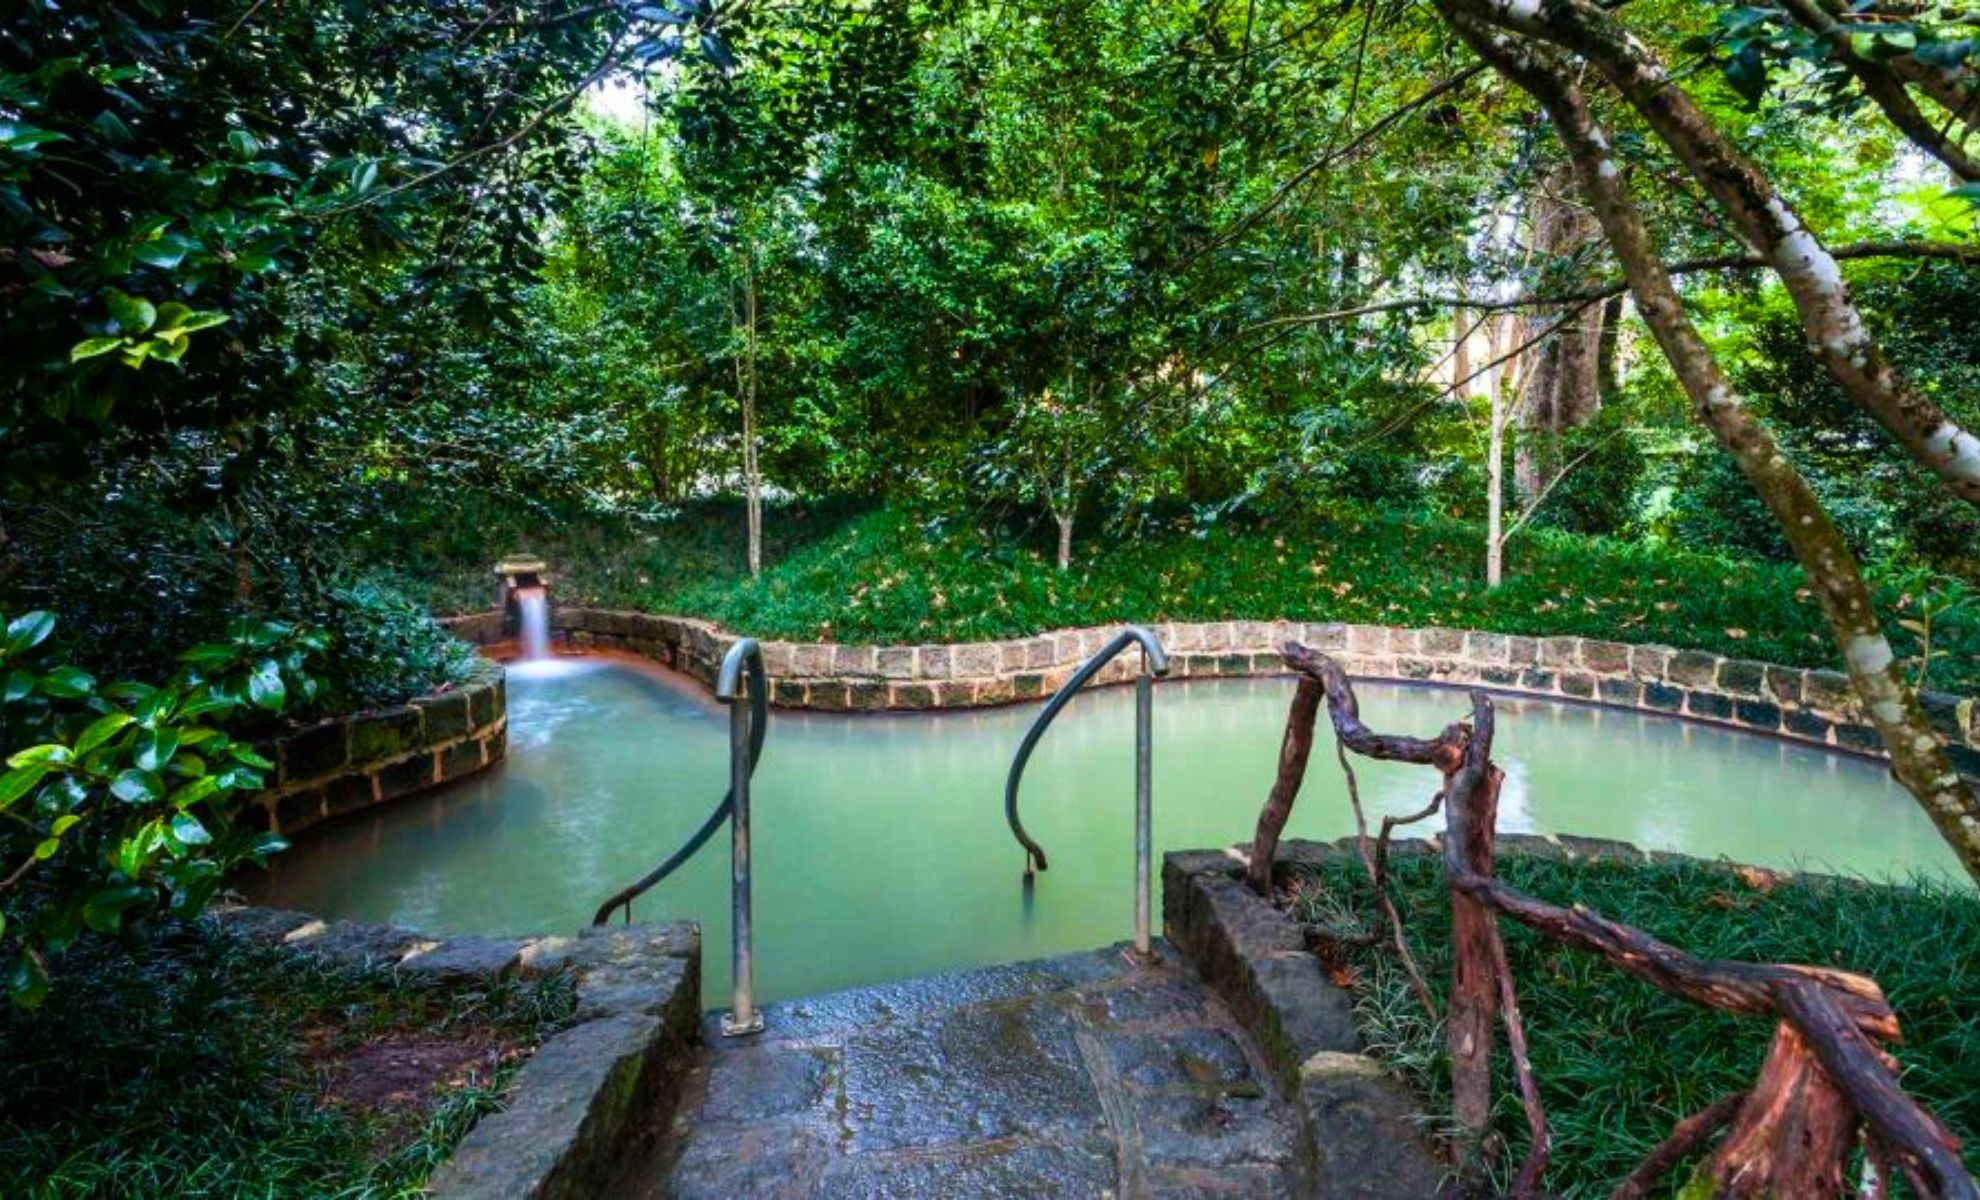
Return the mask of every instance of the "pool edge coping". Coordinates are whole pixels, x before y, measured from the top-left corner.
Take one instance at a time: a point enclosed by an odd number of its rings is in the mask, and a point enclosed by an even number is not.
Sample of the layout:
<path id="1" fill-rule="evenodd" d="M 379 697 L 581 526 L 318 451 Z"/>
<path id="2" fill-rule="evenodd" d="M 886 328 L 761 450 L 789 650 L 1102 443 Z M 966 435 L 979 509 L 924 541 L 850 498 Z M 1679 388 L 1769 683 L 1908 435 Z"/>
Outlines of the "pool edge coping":
<path id="1" fill-rule="evenodd" d="M 1464 688 L 1669 717 L 1880 761 L 1888 758 L 1846 675 L 1822 668 L 1797 668 L 1660 645 L 1616 642 L 1574 636 L 1530 637 L 1472 630 L 1283 621 L 1157 622 L 1151 627 L 1169 650 L 1172 678 L 1264 678 L 1287 674 L 1278 647 L 1295 640 L 1334 655 L 1355 678 L 1381 682 Z M 984 708 L 1037 700 L 1050 695 L 1119 628 L 1113 624 L 990 642 L 886 646 L 764 641 L 762 647 L 774 706 L 822 712 L 913 712 Z M 734 634 L 711 621 L 670 615 L 552 604 L 550 619 L 552 642 L 568 652 L 617 651 L 658 662 L 710 686 Z M 1980 704 L 1971 698 L 1925 690 L 1919 699 L 1963 780 L 1980 785 Z M 493 611 L 436 618 L 448 633 L 486 649 L 505 645 L 503 614 Z M 1101 686 L 1130 682 L 1137 667 L 1130 655 L 1110 663 L 1092 682 Z"/>

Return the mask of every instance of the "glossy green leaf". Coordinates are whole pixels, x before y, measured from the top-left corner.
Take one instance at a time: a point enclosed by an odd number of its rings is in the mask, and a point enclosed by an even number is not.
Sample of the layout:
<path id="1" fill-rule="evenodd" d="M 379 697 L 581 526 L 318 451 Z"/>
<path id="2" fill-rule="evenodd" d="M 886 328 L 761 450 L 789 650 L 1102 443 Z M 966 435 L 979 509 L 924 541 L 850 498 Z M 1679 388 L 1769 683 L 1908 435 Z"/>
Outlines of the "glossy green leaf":
<path id="1" fill-rule="evenodd" d="M 117 332 L 128 335 L 142 333 L 148 330 L 156 320 L 157 311 L 149 301 L 131 296 L 113 287 L 107 294 L 106 301 Z"/>
<path id="2" fill-rule="evenodd" d="M 53 614 L 43 611 L 32 611 L 10 620 L 6 627 L 4 649 L 8 655 L 19 654 L 40 644 L 52 633 L 56 623 Z"/>
<path id="3" fill-rule="evenodd" d="M 76 667 L 64 665 L 55 668 L 42 677 L 39 684 L 40 689 L 44 694 L 61 699 L 79 699 L 91 695 L 96 687 L 94 677 Z"/>
<path id="4" fill-rule="evenodd" d="M 120 711 L 107 714 L 94 721 L 77 736 L 74 747 L 77 755 L 86 754 L 100 746 L 131 723 L 133 719 L 129 714 Z"/>
<path id="5" fill-rule="evenodd" d="M 279 670 L 273 663 L 264 662 L 249 674 L 247 681 L 247 694 L 253 706 L 267 711 L 281 711 L 287 699 L 287 691 Z"/>
<path id="6" fill-rule="evenodd" d="M 139 737 L 134 762 L 139 769 L 150 772 L 160 771 L 170 762 L 179 749 L 179 734 L 175 729 L 165 727 L 154 731 L 148 731 Z"/>
<path id="7" fill-rule="evenodd" d="M 164 796 L 165 790 L 162 780 L 154 773 L 132 767 L 122 772 L 112 782 L 110 792 L 120 800 L 129 804 L 146 804 L 155 802 Z"/>
<path id="8" fill-rule="evenodd" d="M 77 362 L 107 354 L 122 348 L 124 339 L 118 337 L 92 337 L 74 345 L 70 352 L 70 362 Z"/>
<path id="9" fill-rule="evenodd" d="M 210 844 L 213 840 L 211 834 L 197 818 L 188 813 L 180 812 L 173 817 L 169 827 L 173 835 L 183 846 L 200 846 Z"/>
<path id="10" fill-rule="evenodd" d="M 10 768 L 22 768 L 32 765 L 57 766 L 71 762 L 74 756 L 69 746 L 57 743 L 49 743 L 26 748 L 11 754 L 6 761 Z"/>
<path id="11" fill-rule="evenodd" d="M 84 922 L 97 933 L 115 933 L 121 925 L 122 914 L 152 898 L 151 889 L 132 884 L 121 884 L 95 890 L 86 899 L 83 912 Z"/>
<path id="12" fill-rule="evenodd" d="M 51 770 L 46 764 L 33 764 L 28 766 L 12 769 L 0 775 L 0 809 L 7 808 L 40 783 Z"/>

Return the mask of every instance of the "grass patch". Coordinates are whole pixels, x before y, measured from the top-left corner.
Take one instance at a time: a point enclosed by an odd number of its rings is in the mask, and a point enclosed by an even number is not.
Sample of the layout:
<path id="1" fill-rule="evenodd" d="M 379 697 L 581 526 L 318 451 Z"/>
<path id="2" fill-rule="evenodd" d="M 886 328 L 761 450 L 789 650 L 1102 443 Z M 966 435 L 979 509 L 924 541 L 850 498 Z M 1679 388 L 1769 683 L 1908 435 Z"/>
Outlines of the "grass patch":
<path id="1" fill-rule="evenodd" d="M 556 570 L 561 601 L 703 616 L 755 636 L 790 639 L 898 643 L 1000 639 L 1071 626 L 1134 621 L 1276 619 L 1465 627 L 1533 635 L 1576 635 L 1668 644 L 1799 666 L 1833 667 L 1837 659 L 1819 609 L 1795 567 L 1535 530 L 1512 543 L 1505 585 L 1489 592 L 1482 586 L 1483 535 L 1466 523 L 1420 514 L 1308 513 L 1256 524 L 1219 526 L 1201 537 L 1186 529 L 1157 529 L 1124 542 L 1087 538 L 1071 570 L 1057 572 L 1042 545 L 1003 530 L 970 528 L 896 509 L 793 505 L 766 513 L 766 569 L 753 581 L 743 568 L 742 513 L 733 505 L 707 505 L 660 522 L 615 518 L 525 523 L 495 514 L 408 532 L 378 551 L 439 612 L 486 608 L 493 595 L 488 566 L 499 554 L 521 548 L 546 557 Z M 1936 631 L 1931 686 L 1972 691 L 1980 687 L 1980 624 L 1971 619 Z M 1897 626 L 1894 595 L 1885 622 L 1901 657 L 1917 653 L 1909 632 Z"/>
<path id="2" fill-rule="evenodd" d="M 1881 984 L 1899 1016 L 1905 1040 L 1896 1050 L 1905 1089 L 1951 1126 L 1966 1145 L 1969 1168 L 1980 1166 L 1980 897 L 1930 881 L 1890 886 L 1790 879 L 1762 889 L 1713 864 L 1568 863 L 1509 854 L 1499 865 L 1505 882 L 1557 904 L 1582 904 L 1701 956 L 1835 966 L 1868 975 Z M 1772 1021 L 1716 1013 L 1664 995 L 1596 958 L 1502 921 L 1541 1090 L 1558 1139 L 1546 1186 L 1566 1197 L 1604 1196 L 1682 1117 L 1752 1082 L 1771 1035 Z M 1357 1019 L 1370 1050 L 1404 1075 L 1435 1112 L 1449 1112 L 1449 1078 L 1440 1029 L 1427 1023 L 1391 953 L 1342 947 L 1332 968 L 1354 995 Z M 1392 879 L 1417 953 L 1442 1006 L 1449 975 L 1449 912 L 1440 862 L 1426 855 L 1392 861 Z M 1373 920 L 1372 896 L 1360 863 L 1341 861 L 1302 879 L 1295 891 L 1295 915 L 1326 929 L 1364 929 Z M 1494 1127 L 1512 1149 L 1501 1160 L 1509 1173 L 1526 1151 L 1525 1127 L 1510 1067 L 1500 1047 Z"/>
<path id="3" fill-rule="evenodd" d="M 46 1005 L 31 1013 L 0 1008 L 0 1195 L 30 1197 L 384 1197 L 413 1195 L 475 1119 L 493 1109 L 515 1065 L 575 1007 L 571 989 L 564 982 L 504 983 L 477 992 L 446 988 L 381 969 L 336 967 L 203 928 L 181 928 L 132 946 L 87 940 L 64 957 Z"/>

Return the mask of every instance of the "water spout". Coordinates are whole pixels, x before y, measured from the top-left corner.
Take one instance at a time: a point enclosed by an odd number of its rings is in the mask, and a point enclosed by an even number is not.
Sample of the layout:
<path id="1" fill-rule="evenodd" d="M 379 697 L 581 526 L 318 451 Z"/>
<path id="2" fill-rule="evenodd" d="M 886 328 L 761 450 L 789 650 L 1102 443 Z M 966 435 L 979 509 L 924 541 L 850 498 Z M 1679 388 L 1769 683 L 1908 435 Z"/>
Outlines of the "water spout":
<path id="1" fill-rule="evenodd" d="M 541 660 L 550 658 L 548 603 L 545 590 L 541 587 L 518 588 L 515 597 L 519 619 L 518 634 L 522 657 L 526 660 Z"/>

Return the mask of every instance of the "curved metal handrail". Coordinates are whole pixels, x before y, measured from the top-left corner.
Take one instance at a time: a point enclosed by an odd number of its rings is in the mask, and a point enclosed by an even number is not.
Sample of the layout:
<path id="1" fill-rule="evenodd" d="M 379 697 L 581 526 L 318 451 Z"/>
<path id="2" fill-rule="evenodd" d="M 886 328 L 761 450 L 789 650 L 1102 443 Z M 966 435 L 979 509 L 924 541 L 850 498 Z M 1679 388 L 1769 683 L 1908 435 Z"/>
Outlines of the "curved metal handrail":
<path id="1" fill-rule="evenodd" d="M 716 684 L 716 697 L 733 702 L 739 677 L 747 659 L 750 707 L 748 767 L 752 776 L 761 755 L 767 731 L 767 685 L 759 645 L 754 639 L 744 638 L 734 643 L 726 654 Z M 606 900 L 594 913 L 593 925 L 607 924 L 614 912 L 622 909 L 630 922 L 632 901 L 665 879 L 692 858 L 732 814 L 736 793 L 734 782 L 705 821 L 675 853 L 650 872 Z"/>
<path id="2" fill-rule="evenodd" d="M 1128 646 L 1139 645 L 1142 650 L 1142 666 L 1136 681 L 1136 918 L 1135 951 L 1144 958 L 1152 956 L 1149 891 L 1152 852 L 1150 807 L 1152 784 L 1152 678 L 1168 675 L 1168 657 L 1157 636 L 1144 626 L 1128 626 L 1092 656 L 1055 692 L 1023 738 L 1006 780 L 1005 801 L 1007 823 L 1027 854 L 1024 878 L 1028 885 L 1036 872 L 1049 869 L 1044 849 L 1024 829 L 1018 810 L 1019 789 L 1027 762 L 1048 727 L 1075 694 Z"/>
<path id="3" fill-rule="evenodd" d="M 1013 761 L 1006 783 L 1005 800 L 1007 823 L 1027 853 L 1026 877 L 1048 868 L 1044 849 L 1025 831 L 1018 813 L 1019 790 L 1024 770 L 1033 751 L 1046 729 L 1077 692 L 1114 658 L 1131 645 L 1139 644 L 1143 650 L 1143 675 L 1167 676 L 1169 668 L 1166 653 L 1154 633 L 1143 626 L 1130 626 L 1117 635 L 1083 664 L 1056 692 L 1028 730 Z"/>

